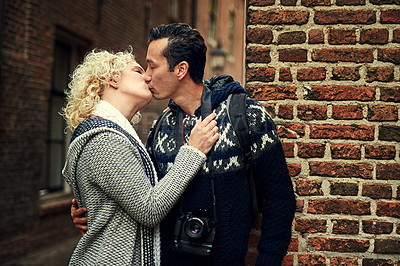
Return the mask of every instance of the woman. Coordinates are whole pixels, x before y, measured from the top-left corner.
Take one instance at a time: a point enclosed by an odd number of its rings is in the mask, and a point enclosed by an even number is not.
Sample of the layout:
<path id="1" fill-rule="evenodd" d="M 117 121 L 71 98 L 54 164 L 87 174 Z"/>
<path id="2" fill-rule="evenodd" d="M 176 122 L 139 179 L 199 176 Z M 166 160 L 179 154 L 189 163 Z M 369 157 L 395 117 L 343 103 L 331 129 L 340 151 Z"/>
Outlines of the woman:
<path id="1" fill-rule="evenodd" d="M 86 206 L 88 215 L 88 231 L 80 240 L 71 257 L 70 265 L 160 265 L 160 240 L 158 224 L 165 216 L 177 201 L 190 181 L 195 175 L 206 159 L 205 153 L 209 151 L 219 136 L 213 114 L 194 126 L 188 144 L 182 146 L 169 173 L 159 182 L 149 156 L 130 122 L 137 119 L 139 110 L 151 102 L 152 95 L 144 79 L 144 70 L 135 60 L 133 54 L 129 51 L 114 53 L 105 51 L 93 50 L 75 70 L 69 84 L 68 101 L 63 113 L 69 127 L 73 132 L 65 166 L 63 172 L 64 177 L 71 187 L 74 195 L 79 206 Z"/>

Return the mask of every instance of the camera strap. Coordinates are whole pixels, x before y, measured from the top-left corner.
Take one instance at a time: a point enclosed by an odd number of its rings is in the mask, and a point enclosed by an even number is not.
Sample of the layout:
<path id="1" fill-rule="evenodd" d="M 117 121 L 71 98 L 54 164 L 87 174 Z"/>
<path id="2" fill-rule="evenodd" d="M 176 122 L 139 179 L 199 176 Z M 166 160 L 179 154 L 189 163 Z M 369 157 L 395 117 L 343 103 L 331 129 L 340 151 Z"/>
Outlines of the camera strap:
<path id="1" fill-rule="evenodd" d="M 201 119 L 205 119 L 212 112 L 211 95 L 212 94 L 211 90 L 204 86 L 201 98 Z M 184 143 L 184 137 L 183 116 L 183 112 L 181 108 L 178 108 L 176 115 L 176 145 L 177 151 Z M 207 156 L 207 162 L 209 170 L 209 174 L 210 178 L 213 204 L 213 218 L 215 222 L 217 222 L 216 211 L 216 202 L 215 191 L 214 178 L 215 180 L 212 156 L 212 149 Z M 184 213 L 183 212 L 182 200 L 179 207 L 180 213 Z"/>

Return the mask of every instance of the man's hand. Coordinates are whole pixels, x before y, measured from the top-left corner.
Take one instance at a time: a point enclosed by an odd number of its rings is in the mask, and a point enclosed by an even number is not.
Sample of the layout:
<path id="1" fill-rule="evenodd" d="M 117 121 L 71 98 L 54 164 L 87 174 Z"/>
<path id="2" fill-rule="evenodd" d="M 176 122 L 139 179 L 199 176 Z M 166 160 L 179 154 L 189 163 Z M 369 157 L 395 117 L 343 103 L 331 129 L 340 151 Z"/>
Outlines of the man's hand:
<path id="1" fill-rule="evenodd" d="M 84 216 L 87 212 L 87 210 L 85 207 L 79 208 L 75 198 L 72 200 L 71 211 L 71 217 L 76 228 L 79 229 L 83 236 L 88 230 L 88 228 L 87 224 L 88 218 Z"/>

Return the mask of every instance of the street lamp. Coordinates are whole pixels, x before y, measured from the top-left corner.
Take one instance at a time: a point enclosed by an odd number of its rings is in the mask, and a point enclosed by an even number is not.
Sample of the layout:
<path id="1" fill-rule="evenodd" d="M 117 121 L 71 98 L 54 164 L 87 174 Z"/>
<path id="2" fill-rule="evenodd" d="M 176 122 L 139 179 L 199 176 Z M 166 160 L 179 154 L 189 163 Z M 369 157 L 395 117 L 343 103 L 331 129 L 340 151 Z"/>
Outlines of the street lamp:
<path id="1" fill-rule="evenodd" d="M 220 74 L 224 71 L 226 60 L 226 53 L 222 48 L 222 46 L 220 42 L 218 42 L 217 48 L 213 49 L 210 53 L 210 62 L 212 71 L 218 73 L 216 74 Z"/>

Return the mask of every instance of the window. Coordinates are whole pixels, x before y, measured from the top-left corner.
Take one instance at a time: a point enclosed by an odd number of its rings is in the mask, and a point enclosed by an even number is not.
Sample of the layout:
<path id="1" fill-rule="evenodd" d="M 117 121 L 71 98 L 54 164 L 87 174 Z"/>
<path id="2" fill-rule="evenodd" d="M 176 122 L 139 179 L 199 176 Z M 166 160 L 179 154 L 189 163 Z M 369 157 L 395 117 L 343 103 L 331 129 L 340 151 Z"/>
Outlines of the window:
<path id="1" fill-rule="evenodd" d="M 53 60 L 52 87 L 49 99 L 48 130 L 46 142 L 46 147 L 44 163 L 42 173 L 41 182 L 40 195 L 45 195 L 54 192 L 62 192 L 70 188 L 64 185 L 64 179 L 61 173 L 65 162 L 66 153 L 68 146 L 71 133 L 65 134 L 66 124 L 63 118 L 59 113 L 65 104 L 65 95 L 64 91 L 68 88 L 69 76 L 79 57 L 80 59 L 86 50 L 82 47 L 89 47 L 86 42 L 84 46 L 78 44 L 83 42 L 77 38 L 78 41 L 64 33 L 65 34 L 58 34 L 56 38 L 54 50 Z"/>

